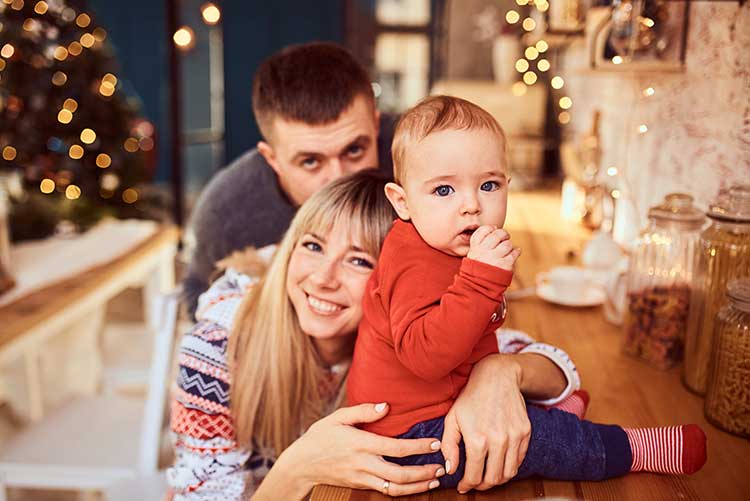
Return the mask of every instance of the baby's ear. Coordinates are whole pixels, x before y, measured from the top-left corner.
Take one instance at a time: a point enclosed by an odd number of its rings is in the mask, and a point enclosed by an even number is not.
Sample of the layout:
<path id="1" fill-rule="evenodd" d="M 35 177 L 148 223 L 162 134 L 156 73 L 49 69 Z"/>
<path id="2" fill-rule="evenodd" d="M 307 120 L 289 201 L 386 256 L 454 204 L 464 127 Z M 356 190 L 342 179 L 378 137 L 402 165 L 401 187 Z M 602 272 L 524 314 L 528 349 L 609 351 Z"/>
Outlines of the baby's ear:
<path id="1" fill-rule="evenodd" d="M 410 215 L 405 192 L 402 186 L 392 182 L 388 182 L 385 187 L 385 194 L 396 212 L 400 218 L 407 221 L 410 219 Z"/>

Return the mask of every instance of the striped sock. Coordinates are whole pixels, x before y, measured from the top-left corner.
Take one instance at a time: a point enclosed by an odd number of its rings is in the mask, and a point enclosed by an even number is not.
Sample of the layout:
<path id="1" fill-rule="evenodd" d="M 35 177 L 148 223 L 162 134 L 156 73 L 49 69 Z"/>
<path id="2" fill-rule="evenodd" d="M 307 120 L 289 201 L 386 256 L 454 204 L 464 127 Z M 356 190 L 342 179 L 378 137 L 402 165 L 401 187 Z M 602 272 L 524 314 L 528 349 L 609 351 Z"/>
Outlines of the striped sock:
<path id="1" fill-rule="evenodd" d="M 587 409 L 590 397 L 586 390 L 576 390 L 562 401 L 550 406 L 545 406 L 544 409 L 558 409 L 576 415 L 579 419 L 583 419 Z"/>
<path id="2" fill-rule="evenodd" d="M 644 471 L 658 473 L 681 474 L 691 474 L 699 470 L 706 463 L 706 436 L 702 429 L 695 424 L 654 428 L 624 428 L 632 451 L 632 459 L 631 472 Z"/>

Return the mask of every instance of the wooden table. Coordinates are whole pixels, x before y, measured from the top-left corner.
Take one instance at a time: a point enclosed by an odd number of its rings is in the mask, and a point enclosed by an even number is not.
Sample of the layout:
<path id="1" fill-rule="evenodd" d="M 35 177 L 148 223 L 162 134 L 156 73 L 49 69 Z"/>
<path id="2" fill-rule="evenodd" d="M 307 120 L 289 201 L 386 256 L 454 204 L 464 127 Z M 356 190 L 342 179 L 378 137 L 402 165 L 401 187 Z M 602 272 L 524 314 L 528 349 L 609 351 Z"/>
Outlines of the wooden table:
<path id="1" fill-rule="evenodd" d="M 32 293 L 0 308 L 0 365 L 19 360 L 23 360 L 25 376 L 23 383 L 28 399 L 28 408 L 20 412 L 34 422 L 43 416 L 44 406 L 39 360 L 39 349 L 48 340 L 65 332 L 95 330 L 100 327 L 106 304 L 111 298 L 126 288 L 135 285 L 144 286 L 146 291 L 144 303 L 147 320 L 150 314 L 148 296 L 154 293 L 167 292 L 174 287 L 174 256 L 179 235 L 176 227 L 164 226 L 134 249 L 121 257 L 71 278 Z"/>
<path id="2" fill-rule="evenodd" d="M 511 302 L 506 326 L 523 330 L 542 341 L 554 344 L 566 350 L 578 365 L 584 385 L 592 397 L 586 418 L 598 422 L 637 426 L 662 425 L 693 422 L 702 425 L 708 436 L 708 464 L 695 475 L 681 477 L 640 473 L 602 482 L 574 482 L 527 480 L 509 483 L 486 492 L 471 492 L 462 497 L 454 490 L 443 490 L 401 498 L 406 500 L 439 501 L 477 499 L 517 500 L 549 497 L 569 499 L 614 500 L 729 500 L 750 499 L 750 441 L 724 433 L 706 422 L 703 413 L 703 399 L 687 391 L 680 382 L 679 369 L 659 371 L 621 353 L 622 329 L 605 322 L 600 307 L 575 309 L 547 304 L 535 296 Z M 511 193 L 507 226 L 516 244 L 524 250 L 518 265 L 514 287 L 533 285 L 535 274 L 557 265 L 571 263 L 570 251 L 579 256 L 582 244 L 590 235 L 578 225 L 560 222 L 559 199 L 554 192 Z M 313 490 L 312 501 L 374 501 L 388 498 L 377 492 L 318 486 Z"/>

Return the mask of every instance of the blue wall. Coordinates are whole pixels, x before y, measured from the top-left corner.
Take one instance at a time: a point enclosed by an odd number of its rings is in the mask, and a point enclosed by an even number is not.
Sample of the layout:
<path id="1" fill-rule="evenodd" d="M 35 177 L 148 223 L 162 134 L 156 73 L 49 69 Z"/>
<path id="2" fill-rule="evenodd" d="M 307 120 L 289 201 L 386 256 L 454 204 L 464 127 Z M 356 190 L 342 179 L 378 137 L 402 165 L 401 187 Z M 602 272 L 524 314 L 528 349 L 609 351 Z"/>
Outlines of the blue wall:
<path id="1" fill-rule="evenodd" d="M 164 2 L 143 0 L 114 1 L 110 0 L 90 0 L 89 4 L 96 24 L 101 25 L 109 35 L 109 42 L 114 48 L 122 70 L 117 76 L 123 83 L 128 94 L 135 94 L 140 98 L 143 115 L 154 123 L 158 134 L 158 155 L 157 180 L 167 180 L 169 175 L 169 150 L 170 132 L 167 128 L 168 118 L 167 60 L 165 7 Z"/>
<path id="2" fill-rule="evenodd" d="M 222 9 L 222 21 L 224 36 L 226 155 L 228 162 L 256 144 L 260 136 L 252 116 L 251 103 L 251 87 L 252 77 L 259 63 L 273 52 L 288 44 L 318 40 L 343 41 L 343 0 L 223 0 L 214 0 Z M 159 161 L 157 179 L 166 180 L 169 175 L 169 150 L 167 69 L 166 24 L 164 2 L 149 0 L 114 1 L 110 0 L 90 0 L 89 4 L 97 23 L 107 30 L 122 68 L 119 76 L 142 101 L 143 114 L 155 123 L 158 133 Z M 209 96 L 186 96 L 184 101 L 207 100 Z"/>
<path id="3" fill-rule="evenodd" d="M 287 45 L 318 40 L 343 42 L 344 0 L 291 0 L 251 1 L 232 0 L 223 2 L 223 20 L 225 59 L 226 143 L 226 158 L 230 161 L 255 145 L 261 137 L 252 115 L 251 102 L 252 77 L 260 62 L 275 51 Z"/>

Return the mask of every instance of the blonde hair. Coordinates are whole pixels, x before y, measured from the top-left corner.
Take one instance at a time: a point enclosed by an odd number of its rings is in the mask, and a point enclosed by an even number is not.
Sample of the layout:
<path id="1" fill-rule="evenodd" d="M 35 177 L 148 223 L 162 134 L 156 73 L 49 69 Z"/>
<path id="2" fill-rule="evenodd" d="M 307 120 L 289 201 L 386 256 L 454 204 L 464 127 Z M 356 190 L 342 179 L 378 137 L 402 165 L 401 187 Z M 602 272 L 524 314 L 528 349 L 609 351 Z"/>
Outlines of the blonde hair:
<path id="1" fill-rule="evenodd" d="M 264 277 L 256 284 L 238 309 L 228 347 L 229 366 L 232 385 L 231 406 L 238 444 L 242 446 L 273 447 L 278 455 L 310 425 L 325 413 L 328 403 L 319 388 L 323 370 L 311 340 L 301 329 L 286 290 L 287 272 L 291 255 L 300 238 L 307 233 L 326 234 L 338 220 L 350 224 L 350 234 L 360 235 L 360 245 L 373 256 L 378 256 L 383 241 L 394 219 L 391 207 L 384 194 L 385 180 L 369 172 L 361 172 L 334 182 L 314 195 L 299 209 L 283 239 Z"/>
<path id="2" fill-rule="evenodd" d="M 426 97 L 404 113 L 396 126 L 392 147 L 394 178 L 398 184 L 403 185 L 406 173 L 405 156 L 409 147 L 425 138 L 431 133 L 446 130 L 488 130 L 498 135 L 504 148 L 506 141 L 504 131 L 495 118 L 488 112 L 477 105 L 461 98 L 442 95 Z"/>

